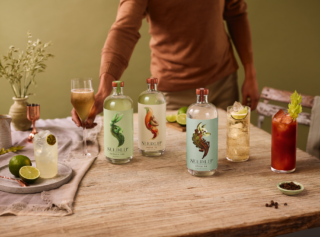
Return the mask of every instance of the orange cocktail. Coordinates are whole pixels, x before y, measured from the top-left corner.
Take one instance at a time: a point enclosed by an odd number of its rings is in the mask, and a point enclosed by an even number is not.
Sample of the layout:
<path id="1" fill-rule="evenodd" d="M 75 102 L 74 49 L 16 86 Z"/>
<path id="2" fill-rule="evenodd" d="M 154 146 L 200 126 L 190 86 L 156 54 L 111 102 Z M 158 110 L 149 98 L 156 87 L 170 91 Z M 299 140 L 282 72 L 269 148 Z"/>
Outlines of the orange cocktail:
<path id="1" fill-rule="evenodd" d="M 297 137 L 297 121 L 292 119 L 290 115 L 285 113 L 283 110 L 279 110 L 272 118 L 272 136 L 271 159 L 271 167 L 272 171 L 279 173 L 289 173 L 295 171 L 296 165 L 296 159 Z"/>

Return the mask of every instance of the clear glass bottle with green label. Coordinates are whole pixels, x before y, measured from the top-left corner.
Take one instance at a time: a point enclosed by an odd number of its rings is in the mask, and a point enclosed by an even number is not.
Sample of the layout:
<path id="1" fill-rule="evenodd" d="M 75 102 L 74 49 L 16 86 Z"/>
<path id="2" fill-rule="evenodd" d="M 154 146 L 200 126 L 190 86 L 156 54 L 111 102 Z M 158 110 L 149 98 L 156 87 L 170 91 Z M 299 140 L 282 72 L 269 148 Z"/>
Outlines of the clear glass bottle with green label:
<path id="1" fill-rule="evenodd" d="M 212 176 L 215 172 L 217 168 L 218 152 L 218 115 L 216 107 L 212 104 L 208 102 L 208 98 L 209 90 L 205 88 L 196 89 L 197 102 L 189 106 L 187 112 L 187 140 L 186 144 L 187 150 L 187 166 L 189 173 L 195 176 Z"/>
<path id="2" fill-rule="evenodd" d="M 157 86 L 158 78 L 148 78 L 147 81 L 148 89 L 140 94 L 138 101 L 138 147 L 140 152 L 145 156 L 160 156 L 164 153 L 165 149 L 166 135 L 166 102 L 165 97 L 162 92 L 157 90 Z"/>
<path id="3" fill-rule="evenodd" d="M 124 164 L 130 162 L 133 156 L 133 102 L 131 98 L 123 94 L 124 82 L 120 81 L 112 81 L 113 90 L 112 94 L 105 99 L 104 104 L 104 142 L 105 156 L 111 163 L 116 164 Z"/>

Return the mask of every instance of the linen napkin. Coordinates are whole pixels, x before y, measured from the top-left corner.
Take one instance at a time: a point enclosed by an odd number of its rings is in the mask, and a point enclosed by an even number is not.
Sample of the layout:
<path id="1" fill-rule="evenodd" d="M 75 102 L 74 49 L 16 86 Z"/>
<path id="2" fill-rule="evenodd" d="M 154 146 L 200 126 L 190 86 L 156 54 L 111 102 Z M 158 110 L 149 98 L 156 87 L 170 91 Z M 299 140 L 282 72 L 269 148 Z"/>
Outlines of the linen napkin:
<path id="1" fill-rule="evenodd" d="M 310 154 L 320 159 L 320 96 L 316 96 L 314 100 L 313 109 L 312 107 L 311 116 L 311 121 L 308 138 L 307 147 L 306 151 Z"/>
<path id="2" fill-rule="evenodd" d="M 101 129 L 102 125 L 102 120 L 101 116 L 97 116 L 96 121 L 98 125 L 92 129 L 87 129 L 87 137 L 88 149 L 93 156 L 92 158 L 79 158 L 73 155 L 76 152 L 80 152 L 83 146 L 82 137 L 83 129 L 78 127 L 72 122 L 71 117 L 62 119 L 46 120 L 37 120 L 36 125 L 37 131 L 48 130 L 58 138 L 58 161 L 64 163 L 73 169 L 72 179 L 66 184 L 56 189 L 33 194 L 16 194 L 0 191 L 0 215 L 8 214 L 21 215 L 33 215 L 60 216 L 71 215 L 73 212 L 73 203 L 79 184 L 99 153 L 99 148 L 97 136 Z M 28 156 L 31 160 L 35 160 L 34 155 L 33 144 L 27 142 L 27 138 L 31 131 L 15 131 L 12 126 L 12 134 L 13 146 L 25 146 L 22 150 L 15 153 L 8 153 L 0 156 L 0 166 L 7 165 L 12 156 L 19 154 Z"/>

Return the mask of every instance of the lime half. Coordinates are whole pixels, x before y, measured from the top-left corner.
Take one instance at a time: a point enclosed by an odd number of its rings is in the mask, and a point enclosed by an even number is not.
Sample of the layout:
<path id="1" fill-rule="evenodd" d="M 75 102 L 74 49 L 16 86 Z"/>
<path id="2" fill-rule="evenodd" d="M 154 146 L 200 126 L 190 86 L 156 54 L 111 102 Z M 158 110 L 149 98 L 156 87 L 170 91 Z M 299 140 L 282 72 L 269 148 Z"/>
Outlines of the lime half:
<path id="1" fill-rule="evenodd" d="M 56 142 L 56 137 L 54 135 L 50 134 L 49 136 L 48 134 L 46 141 L 47 139 L 47 144 L 52 145 L 54 145 Z"/>
<path id="2" fill-rule="evenodd" d="M 178 111 L 178 115 L 181 114 L 186 114 L 188 107 L 181 107 Z"/>
<path id="3" fill-rule="evenodd" d="M 20 169 L 19 174 L 20 178 L 24 181 L 28 183 L 31 183 L 38 179 L 40 176 L 40 172 L 36 167 L 30 166 L 24 166 Z"/>
<path id="4" fill-rule="evenodd" d="M 231 116 L 233 119 L 240 120 L 246 118 L 246 117 L 248 113 L 248 109 L 249 108 L 245 107 L 244 108 L 236 112 L 232 112 L 231 115 Z"/>
<path id="5" fill-rule="evenodd" d="M 186 114 L 179 114 L 177 117 L 177 122 L 179 125 L 186 126 Z"/>
<path id="6" fill-rule="evenodd" d="M 176 122 L 177 119 L 177 115 L 173 114 L 174 115 L 168 115 L 166 116 L 166 120 L 171 123 Z"/>

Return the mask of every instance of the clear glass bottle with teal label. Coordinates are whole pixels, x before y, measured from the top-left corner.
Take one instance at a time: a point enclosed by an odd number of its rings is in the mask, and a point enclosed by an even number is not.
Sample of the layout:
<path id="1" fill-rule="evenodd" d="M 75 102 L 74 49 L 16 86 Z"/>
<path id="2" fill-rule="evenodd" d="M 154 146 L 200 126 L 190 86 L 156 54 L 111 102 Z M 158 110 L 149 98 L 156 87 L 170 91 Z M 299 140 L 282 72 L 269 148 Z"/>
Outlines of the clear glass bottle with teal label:
<path id="1" fill-rule="evenodd" d="M 215 172 L 217 168 L 218 152 L 218 115 L 216 107 L 212 104 L 208 102 L 208 96 L 209 90 L 205 88 L 196 89 L 197 102 L 189 106 L 187 112 L 187 140 L 186 144 L 187 150 L 187 166 L 189 173 L 195 176 L 212 176 Z"/>
<path id="2" fill-rule="evenodd" d="M 116 164 L 124 164 L 130 162 L 133 156 L 133 102 L 131 98 L 123 94 L 124 82 L 120 81 L 112 81 L 113 90 L 112 94 L 105 99 L 104 104 L 104 140 L 105 156 L 111 163 Z"/>

